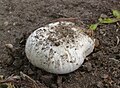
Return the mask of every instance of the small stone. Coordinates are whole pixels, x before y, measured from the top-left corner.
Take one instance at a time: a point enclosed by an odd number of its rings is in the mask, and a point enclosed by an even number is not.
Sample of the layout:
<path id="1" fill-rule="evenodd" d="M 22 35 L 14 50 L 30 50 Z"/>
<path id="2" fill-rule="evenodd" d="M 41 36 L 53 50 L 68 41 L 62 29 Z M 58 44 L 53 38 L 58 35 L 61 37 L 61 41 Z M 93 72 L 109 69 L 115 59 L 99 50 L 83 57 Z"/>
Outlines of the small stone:
<path id="1" fill-rule="evenodd" d="M 100 43 L 98 39 L 95 39 L 95 47 L 97 47 L 101 44 Z"/>
<path id="2" fill-rule="evenodd" d="M 14 22 L 13 25 L 14 26 L 17 24 Z"/>
<path id="3" fill-rule="evenodd" d="M 5 21 L 4 24 L 6 26 L 8 26 L 9 22 L 7 21 Z"/>
<path id="4" fill-rule="evenodd" d="M 10 33 L 10 30 L 6 31 L 9 33 Z"/>
<path id="5" fill-rule="evenodd" d="M 0 75 L 0 80 L 2 80 L 4 76 L 2 75 Z"/>
<path id="6" fill-rule="evenodd" d="M 12 14 L 11 10 L 9 13 L 10 14 Z"/>
<path id="7" fill-rule="evenodd" d="M 16 22 L 14 22 L 13 25 L 14 26 L 18 23 Z"/>
<path id="8" fill-rule="evenodd" d="M 100 88 L 104 88 L 104 85 L 101 81 L 97 83 L 97 87 Z"/>
<path id="9" fill-rule="evenodd" d="M 105 14 L 101 14 L 100 17 L 102 18 L 106 18 L 109 17 Z"/>
<path id="10" fill-rule="evenodd" d="M 100 34 L 104 36 L 106 35 L 106 33 L 105 29 L 100 29 Z"/>
<path id="11" fill-rule="evenodd" d="M 5 44 L 6 48 L 11 49 L 13 49 L 13 45 L 11 44 Z"/>

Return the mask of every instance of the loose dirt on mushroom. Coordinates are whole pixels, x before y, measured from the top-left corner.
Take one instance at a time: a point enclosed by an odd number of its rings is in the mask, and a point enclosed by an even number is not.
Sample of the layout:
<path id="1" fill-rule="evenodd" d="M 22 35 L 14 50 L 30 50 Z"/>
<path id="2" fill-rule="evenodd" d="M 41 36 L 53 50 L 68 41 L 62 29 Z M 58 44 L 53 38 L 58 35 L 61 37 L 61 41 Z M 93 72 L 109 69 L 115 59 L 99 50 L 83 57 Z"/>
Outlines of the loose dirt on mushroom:
<path id="1" fill-rule="evenodd" d="M 19 75 L 20 71 L 21 71 L 29 76 L 36 81 L 37 81 L 41 84 L 40 88 L 120 88 L 120 45 L 119 41 L 120 35 L 120 23 L 102 25 L 98 27 L 96 31 L 94 33 L 94 37 L 99 40 L 100 44 L 97 48 L 95 48 L 94 52 L 88 56 L 84 63 L 79 69 L 72 73 L 64 75 L 57 75 L 48 73 L 38 68 L 37 68 L 30 64 L 25 55 L 24 48 L 25 50 L 25 43 L 28 36 L 36 29 L 50 22 L 59 18 L 77 18 L 77 24 L 86 28 L 89 24 L 96 23 L 101 14 L 104 16 L 107 16 L 112 17 L 111 9 L 115 9 L 120 10 L 120 1 L 118 0 L 0 0 L 0 75 L 5 75 L 3 76 L 8 77 L 13 74 L 15 75 Z M 10 50 L 5 47 L 5 44 L 9 44 L 9 43 L 13 45 L 13 50 Z M 20 88 L 26 88 L 23 84 Z"/>

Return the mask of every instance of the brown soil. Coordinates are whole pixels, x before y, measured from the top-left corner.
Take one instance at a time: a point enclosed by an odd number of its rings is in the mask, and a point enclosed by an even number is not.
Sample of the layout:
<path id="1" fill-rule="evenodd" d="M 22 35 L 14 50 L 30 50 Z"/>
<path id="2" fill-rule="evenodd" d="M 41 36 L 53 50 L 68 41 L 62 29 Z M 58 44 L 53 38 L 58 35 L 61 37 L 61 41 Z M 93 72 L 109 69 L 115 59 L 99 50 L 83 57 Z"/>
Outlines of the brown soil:
<path id="1" fill-rule="evenodd" d="M 72 73 L 64 75 L 57 75 L 48 73 L 42 70 L 35 67 L 29 63 L 25 55 L 24 48 L 26 39 L 32 31 L 50 22 L 59 18 L 67 18 L 65 17 L 72 18 L 70 17 L 79 19 L 78 20 L 78 25 L 81 25 L 81 21 L 86 29 L 89 24 L 97 22 L 97 20 L 100 16 L 100 15 L 112 17 L 111 9 L 115 9 L 120 10 L 120 0 L 0 0 L 0 75 L 4 75 L 6 77 L 10 76 L 12 74 L 19 75 L 20 71 L 21 71 L 28 75 L 32 78 L 40 83 L 41 83 L 41 88 L 120 88 L 120 46 L 119 42 L 117 45 L 117 43 L 120 37 L 120 28 L 116 23 L 114 24 L 108 24 L 99 26 L 95 32 L 95 38 L 99 40 L 100 44 L 99 48 L 95 48 L 94 52 L 90 55 L 87 58 L 84 63 L 79 69 Z M 11 51 L 5 48 L 5 44 L 7 44 L 9 43 L 13 44 L 13 51 Z M 23 86 L 19 87 L 22 88 L 26 88 Z"/>

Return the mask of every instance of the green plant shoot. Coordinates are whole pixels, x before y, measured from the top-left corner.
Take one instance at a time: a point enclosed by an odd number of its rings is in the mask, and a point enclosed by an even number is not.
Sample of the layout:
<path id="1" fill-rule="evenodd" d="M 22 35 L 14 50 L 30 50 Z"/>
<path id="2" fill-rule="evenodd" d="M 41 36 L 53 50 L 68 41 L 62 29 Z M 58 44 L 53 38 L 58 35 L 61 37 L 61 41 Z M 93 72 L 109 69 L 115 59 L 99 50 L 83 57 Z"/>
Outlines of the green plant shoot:
<path id="1" fill-rule="evenodd" d="M 114 15 L 116 18 L 120 18 L 120 11 L 116 10 L 112 10 L 113 17 Z"/>

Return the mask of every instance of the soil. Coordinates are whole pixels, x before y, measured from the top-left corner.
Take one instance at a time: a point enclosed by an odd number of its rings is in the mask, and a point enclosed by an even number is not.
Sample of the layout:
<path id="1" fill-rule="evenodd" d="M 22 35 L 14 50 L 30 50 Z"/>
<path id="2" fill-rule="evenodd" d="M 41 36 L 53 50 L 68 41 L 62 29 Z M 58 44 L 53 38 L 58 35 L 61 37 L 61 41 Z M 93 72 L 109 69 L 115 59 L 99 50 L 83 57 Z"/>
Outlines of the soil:
<path id="1" fill-rule="evenodd" d="M 40 69 L 35 67 L 31 64 L 29 62 L 26 57 L 24 50 L 26 40 L 29 35 L 36 29 L 50 22 L 59 18 L 77 18 L 78 20 L 78 25 L 83 26 L 87 29 L 90 24 L 97 22 L 97 20 L 101 15 L 104 16 L 113 17 L 112 14 L 111 9 L 115 9 L 120 10 L 120 0 L 0 0 L 0 75 L 5 75 L 3 76 L 7 77 L 13 74 L 15 75 L 19 75 L 20 71 L 28 75 L 33 79 L 41 84 L 40 88 L 120 88 L 120 45 L 119 41 L 120 35 L 120 23 L 108 24 L 102 25 L 98 27 L 96 31 L 94 31 L 94 37 L 99 40 L 100 45 L 96 48 L 95 49 L 93 53 L 89 55 L 81 67 L 77 70 L 69 74 L 63 75 L 57 75 L 49 73 L 46 72 Z M 11 50 L 7 49 L 4 44 L 9 44 L 9 43 L 13 45 L 13 49 Z M 20 86 L 16 88 L 27 88 L 23 85 Z M 80 24 L 82 23 L 83 25 Z"/>

